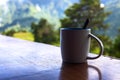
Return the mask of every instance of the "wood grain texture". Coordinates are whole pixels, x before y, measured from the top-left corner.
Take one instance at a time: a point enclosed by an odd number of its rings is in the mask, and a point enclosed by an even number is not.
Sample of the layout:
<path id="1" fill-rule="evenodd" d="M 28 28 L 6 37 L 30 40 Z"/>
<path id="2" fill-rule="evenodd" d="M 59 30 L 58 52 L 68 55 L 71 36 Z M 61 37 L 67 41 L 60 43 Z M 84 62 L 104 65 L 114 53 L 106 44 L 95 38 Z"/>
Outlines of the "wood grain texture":
<path id="1" fill-rule="evenodd" d="M 120 80 L 120 60 L 118 59 L 114 59 L 107 57 L 105 57 L 103 56 L 95 60 L 88 60 L 87 63 L 80 64 L 76 64 L 62 63 L 60 49 L 61 48 L 57 47 L 51 45 L 40 43 L 31 42 L 23 40 L 21 40 L 13 38 L 0 35 L 0 80 Z M 91 56 L 95 56 L 94 54 L 90 54 Z"/>

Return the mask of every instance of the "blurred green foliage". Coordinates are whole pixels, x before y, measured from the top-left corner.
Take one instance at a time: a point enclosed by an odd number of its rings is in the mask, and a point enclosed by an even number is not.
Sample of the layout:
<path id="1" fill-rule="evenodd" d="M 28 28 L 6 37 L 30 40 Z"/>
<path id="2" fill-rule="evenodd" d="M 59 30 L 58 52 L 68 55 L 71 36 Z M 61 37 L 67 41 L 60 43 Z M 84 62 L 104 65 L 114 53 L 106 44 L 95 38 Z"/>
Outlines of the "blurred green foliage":
<path id="1" fill-rule="evenodd" d="M 19 32 L 20 30 L 20 25 L 16 25 L 12 27 L 10 27 L 6 29 L 2 32 L 3 35 L 12 36 L 14 35 L 12 34 Z"/>
<path id="2" fill-rule="evenodd" d="M 110 46 L 109 53 L 110 53 L 109 56 L 113 56 L 119 58 L 120 58 L 120 30 L 119 33 L 115 39 L 113 43 L 114 44 Z"/>
<path id="3" fill-rule="evenodd" d="M 53 28 L 54 25 L 50 24 L 46 19 L 42 18 L 42 20 L 41 18 L 38 24 L 32 23 L 31 27 L 32 31 L 32 32 L 34 35 L 34 41 L 37 42 L 41 42 L 50 44 L 54 44 L 59 42 L 59 36 L 58 31 L 54 30 L 54 26 Z"/>
<path id="4" fill-rule="evenodd" d="M 18 32 L 16 33 L 15 34 L 14 32 L 13 37 L 21 39 L 30 41 L 34 41 L 34 37 L 32 33 L 30 32 Z"/>
<path id="5" fill-rule="evenodd" d="M 110 39 L 111 38 L 106 35 L 97 35 L 97 36 L 102 42 L 104 46 L 104 53 L 102 54 L 106 55 L 110 55 L 109 51 L 111 47 L 113 44 L 112 40 Z M 91 49 L 90 49 L 92 53 L 99 53 L 99 46 L 96 41 L 97 40 L 91 39 Z"/>
<path id="6" fill-rule="evenodd" d="M 109 26 L 106 24 L 104 24 L 104 21 L 106 17 L 111 13 L 109 12 L 105 12 L 103 7 L 100 6 L 101 2 L 100 4 L 100 0 L 93 0 L 85 1 L 87 0 L 82 0 L 78 3 L 73 4 L 73 6 L 72 6 L 67 9 L 66 9 L 65 13 L 67 17 L 66 17 L 62 19 L 61 20 L 62 27 L 83 27 L 84 23 L 88 17 L 90 21 L 90 24 L 89 22 L 88 27 L 93 28 L 95 29 L 93 31 L 97 32 L 95 31 L 99 30 L 97 31 L 104 30 Z"/>
<path id="7" fill-rule="evenodd" d="M 1 33 L 4 35 L 11 36 L 17 38 L 24 39 L 25 40 L 34 41 L 34 38 L 32 33 L 31 33 L 29 28 L 22 28 L 18 23 L 17 25 L 10 27 L 9 27 L 6 29 L 4 29 L 6 30 Z"/>

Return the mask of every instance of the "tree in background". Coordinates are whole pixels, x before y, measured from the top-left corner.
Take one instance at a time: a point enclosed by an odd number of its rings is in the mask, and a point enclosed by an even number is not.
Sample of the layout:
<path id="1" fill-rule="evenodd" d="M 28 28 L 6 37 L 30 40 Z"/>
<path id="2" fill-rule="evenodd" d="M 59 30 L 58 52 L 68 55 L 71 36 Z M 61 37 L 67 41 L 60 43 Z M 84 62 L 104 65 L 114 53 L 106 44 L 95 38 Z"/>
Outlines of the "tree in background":
<path id="1" fill-rule="evenodd" d="M 55 25 L 50 24 L 46 19 L 42 18 L 39 22 L 38 24 L 32 23 L 31 27 L 32 31 L 33 35 L 34 33 L 34 38 L 35 42 L 41 42 L 50 44 L 54 44 L 54 43 L 58 42 L 59 36 L 58 38 L 58 33 L 55 31 L 53 27 Z"/>
<path id="2" fill-rule="evenodd" d="M 111 12 L 105 12 L 104 9 L 104 5 L 100 3 L 100 0 L 80 0 L 80 2 L 78 3 L 76 3 L 72 6 L 65 10 L 67 11 L 65 11 L 66 17 L 62 19 L 61 20 L 61 27 L 81 27 L 85 24 L 84 23 L 88 17 L 90 19 L 90 23 L 88 25 L 89 28 L 92 28 L 92 33 L 96 34 L 101 37 L 99 38 L 103 41 L 106 41 L 104 42 L 103 42 L 105 47 L 105 51 L 104 54 L 108 54 L 108 52 L 107 52 L 109 48 L 108 45 L 109 47 L 112 43 L 112 42 L 109 37 L 105 35 L 105 31 L 107 30 L 108 26 L 107 24 L 104 24 L 104 21 L 110 13 Z M 99 50 L 97 49 L 99 48 L 94 40 L 93 39 L 91 43 L 95 43 L 93 44 L 91 44 L 91 49 L 93 52 L 96 51 L 95 49 Z"/>
<path id="3" fill-rule="evenodd" d="M 108 55 L 120 58 L 120 28 L 119 31 L 118 29 L 119 33 L 115 39 L 113 45 L 111 46 L 110 47 L 109 53 L 111 53 Z"/>
<path id="4" fill-rule="evenodd" d="M 4 29 L 6 30 L 1 33 L 4 35 L 5 35 L 17 38 L 31 41 L 34 41 L 34 38 L 32 33 L 31 33 L 29 28 L 23 28 L 18 24 L 12 27 L 8 27 L 7 29 Z"/>
<path id="5" fill-rule="evenodd" d="M 75 3 L 74 5 L 70 7 L 65 11 L 66 17 L 62 19 L 61 18 L 62 27 L 82 27 L 86 19 L 89 18 L 90 20 L 90 22 L 88 26 L 90 27 L 94 27 L 96 29 L 103 29 L 103 30 L 108 27 L 105 23 L 104 25 L 104 21 L 107 16 L 108 16 L 109 12 L 104 12 L 104 7 L 101 6 L 100 0 L 93 0 L 85 1 L 87 0 L 82 0 L 78 3 Z"/>
<path id="6" fill-rule="evenodd" d="M 9 27 L 2 32 L 3 35 L 12 36 L 13 38 L 14 33 L 16 33 L 22 31 L 22 29 L 19 24 L 16 25 L 12 27 Z"/>
<path id="7" fill-rule="evenodd" d="M 15 35 L 13 34 L 17 32 L 13 29 L 12 29 L 10 30 L 8 30 L 1 33 L 4 35 L 11 36 Z"/>

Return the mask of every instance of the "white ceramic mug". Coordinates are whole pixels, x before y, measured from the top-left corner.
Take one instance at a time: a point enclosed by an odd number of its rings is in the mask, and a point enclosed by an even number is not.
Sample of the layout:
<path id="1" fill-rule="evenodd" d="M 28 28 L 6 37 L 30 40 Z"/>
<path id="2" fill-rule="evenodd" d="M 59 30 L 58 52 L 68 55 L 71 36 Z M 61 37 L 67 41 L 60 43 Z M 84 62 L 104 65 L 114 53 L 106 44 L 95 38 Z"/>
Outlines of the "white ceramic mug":
<path id="1" fill-rule="evenodd" d="M 61 53 L 63 62 L 74 63 L 82 63 L 87 61 L 87 59 L 95 59 L 100 57 L 103 53 L 104 48 L 102 43 L 101 40 L 92 34 L 91 33 L 91 29 L 74 28 L 61 28 L 60 33 L 60 37 L 61 49 Z M 98 55 L 94 57 L 88 57 L 88 55 L 90 47 L 90 38 L 91 38 L 95 39 L 98 43 L 100 48 L 100 51 Z"/>

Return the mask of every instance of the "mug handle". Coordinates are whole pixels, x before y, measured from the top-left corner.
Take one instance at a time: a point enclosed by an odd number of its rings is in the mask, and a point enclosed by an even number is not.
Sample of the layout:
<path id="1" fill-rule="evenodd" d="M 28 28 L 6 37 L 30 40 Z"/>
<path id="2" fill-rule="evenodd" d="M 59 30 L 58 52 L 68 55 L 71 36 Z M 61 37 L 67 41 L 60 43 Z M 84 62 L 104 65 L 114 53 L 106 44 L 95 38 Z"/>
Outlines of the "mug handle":
<path id="1" fill-rule="evenodd" d="M 104 48 L 103 44 L 100 39 L 93 35 L 94 34 L 92 34 L 90 32 L 88 36 L 96 40 L 98 43 L 100 47 L 100 51 L 98 55 L 94 57 L 87 57 L 87 59 L 94 59 L 98 58 L 103 54 Z"/>

